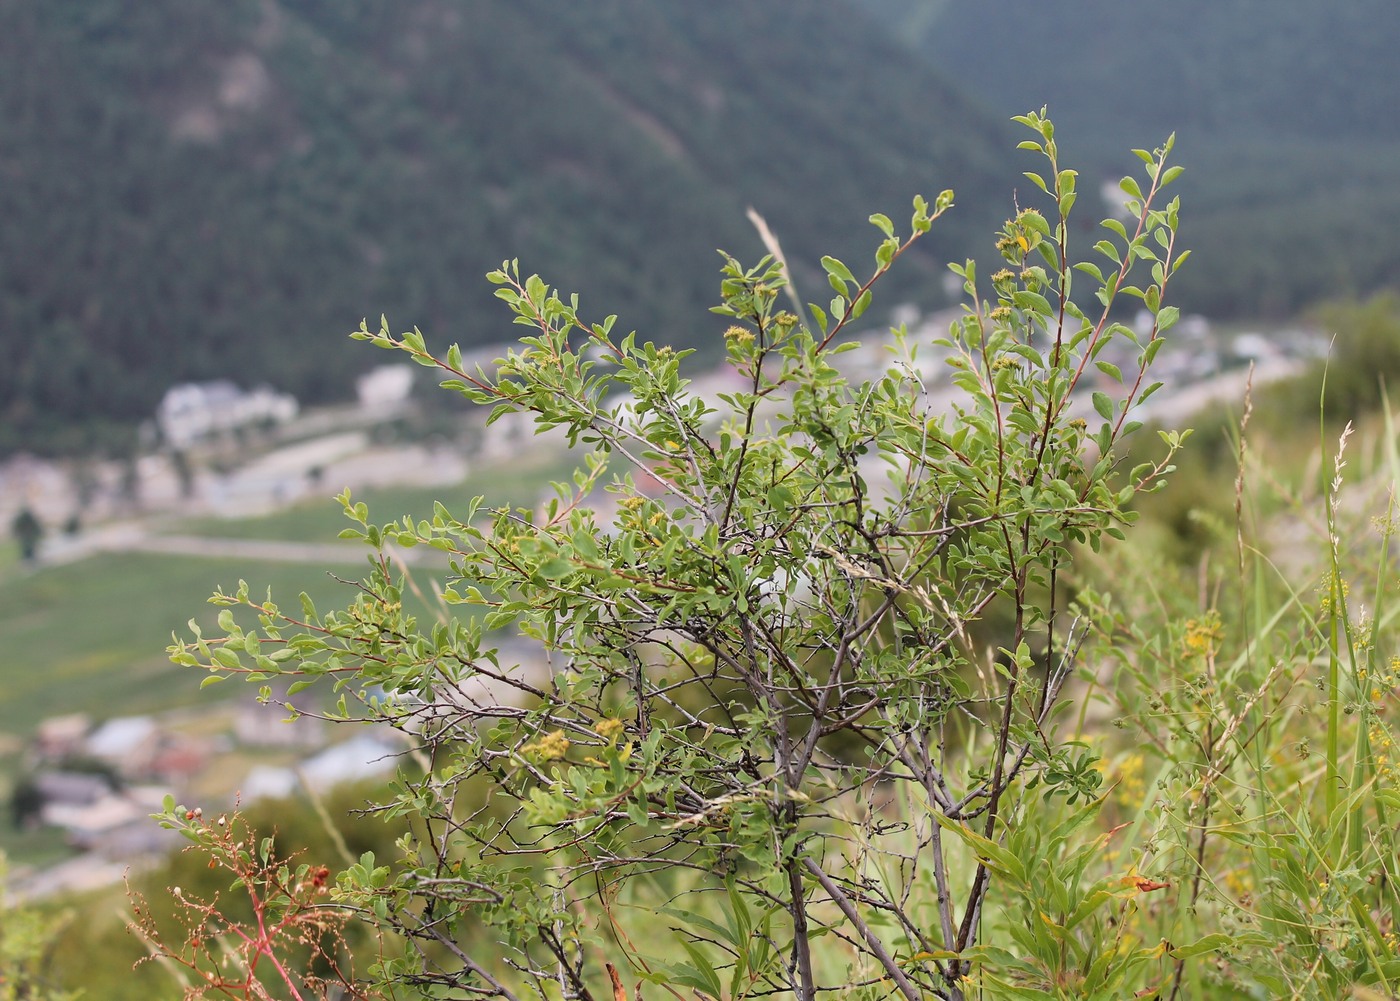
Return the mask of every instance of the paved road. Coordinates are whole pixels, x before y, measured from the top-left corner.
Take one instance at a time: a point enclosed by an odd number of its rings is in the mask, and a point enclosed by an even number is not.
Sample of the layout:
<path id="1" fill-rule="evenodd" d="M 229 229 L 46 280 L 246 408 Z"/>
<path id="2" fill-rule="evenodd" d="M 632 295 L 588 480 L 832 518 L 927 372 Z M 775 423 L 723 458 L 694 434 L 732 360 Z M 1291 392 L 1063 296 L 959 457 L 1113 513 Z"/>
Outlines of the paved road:
<path id="1" fill-rule="evenodd" d="M 139 521 L 103 526 L 74 537 L 60 536 L 45 540 L 38 568 L 75 562 L 99 553 L 139 552 L 260 562 L 279 562 L 321 565 L 363 565 L 371 552 L 365 545 L 351 541 L 319 543 L 172 534 L 161 534 Z M 421 546 L 409 550 L 390 545 L 385 548 L 393 560 L 405 566 L 446 568 L 448 564 L 446 553 Z"/>
<path id="2" fill-rule="evenodd" d="M 178 555 L 241 559 L 263 562 L 325 563 L 363 563 L 369 553 L 367 546 L 351 543 L 309 543 L 254 539 L 238 539 L 184 535 L 152 535 L 142 534 L 117 545 L 100 546 L 101 551 L 134 551 Z"/>
<path id="3" fill-rule="evenodd" d="M 149 535 L 126 547 L 126 551 L 136 551 L 183 555 L 300 563 L 364 563 L 372 551 L 365 545 L 353 542 L 329 543 L 301 543 L 275 540 L 237 539 L 182 535 Z M 433 566 L 445 568 L 448 564 L 447 555 L 438 550 L 420 547 L 409 550 L 390 544 L 385 550 L 394 561 L 406 566 Z"/>

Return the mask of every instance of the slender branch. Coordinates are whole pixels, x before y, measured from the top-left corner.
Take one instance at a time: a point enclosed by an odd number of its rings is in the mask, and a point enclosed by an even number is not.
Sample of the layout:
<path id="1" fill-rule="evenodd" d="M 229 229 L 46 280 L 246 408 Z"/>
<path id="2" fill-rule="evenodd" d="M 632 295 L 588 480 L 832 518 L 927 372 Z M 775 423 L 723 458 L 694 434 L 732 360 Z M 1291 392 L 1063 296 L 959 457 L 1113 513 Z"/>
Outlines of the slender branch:
<path id="1" fill-rule="evenodd" d="M 809 856 L 803 856 L 802 863 L 815 878 L 865 940 L 872 953 L 884 968 L 907 1001 L 923 1001 L 923 994 L 908 978 L 878 937 L 860 915 L 850 899 L 821 867 Z"/>

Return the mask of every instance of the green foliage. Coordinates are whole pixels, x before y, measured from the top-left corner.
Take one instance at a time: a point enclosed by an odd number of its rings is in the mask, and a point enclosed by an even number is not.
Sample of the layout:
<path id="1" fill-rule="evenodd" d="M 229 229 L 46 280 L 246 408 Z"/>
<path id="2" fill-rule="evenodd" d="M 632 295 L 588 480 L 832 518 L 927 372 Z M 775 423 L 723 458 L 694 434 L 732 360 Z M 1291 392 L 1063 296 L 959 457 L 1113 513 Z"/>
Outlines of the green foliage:
<path id="1" fill-rule="evenodd" d="M 444 550 L 454 563 L 446 599 L 475 614 L 426 628 L 402 606 L 402 583 L 380 559 L 344 611 L 286 610 L 247 593 L 220 594 L 220 628 L 172 647 L 175 662 L 213 675 L 326 683 L 339 693 L 339 716 L 388 722 L 413 737 L 430 767 L 383 807 L 415 825 L 398 858 L 367 856 L 340 876 L 339 895 L 411 946 L 383 956 L 375 976 L 419 989 L 594 997 L 607 955 L 621 955 L 642 979 L 721 998 L 781 991 L 959 999 L 1015 981 L 1021 997 L 1078 979 L 1106 998 L 1157 974 L 1166 946 L 1125 940 L 1102 960 L 1090 948 L 1127 900 L 1152 888 L 1135 872 L 1088 873 L 1096 852 L 1076 837 L 1098 810 L 1101 777 L 1059 710 L 1086 631 L 1067 615 L 1066 583 L 1079 552 L 1122 538 L 1134 496 L 1157 487 L 1183 437 L 1166 433 L 1159 458 L 1127 470 L 1118 459 L 1136 405 L 1156 391 L 1147 369 L 1178 313 L 1164 296 L 1180 262 L 1167 142 L 1124 181 L 1135 219 L 1107 222 L 1087 261 L 1068 247 L 1077 173 L 1061 166 L 1052 124 L 1033 113 L 1019 118 L 1044 172 L 1028 174 L 1044 208 L 1021 207 L 997 234 L 998 269 L 981 280 L 971 259 L 954 267 L 967 295 L 963 316 L 932 346 L 900 339 L 895 360 L 879 378 L 855 384 L 840 371 L 846 336 L 890 267 L 907 258 L 952 204 L 952 192 L 915 200 L 907 231 L 876 213 L 880 239 L 870 271 L 822 258 L 831 300 L 807 305 L 810 324 L 779 305 L 787 275 L 772 257 L 748 268 L 725 256 L 719 307 L 734 388 L 709 401 L 689 392 L 681 352 L 583 317 L 579 305 L 509 261 L 488 277 L 527 335 L 491 372 L 465 365 L 457 345 L 436 356 L 421 333 L 364 325 L 354 336 L 440 371 L 446 387 L 502 418 L 522 411 L 590 453 L 543 509 L 436 506 L 432 518 L 378 524 L 348 495 L 349 537 Z M 1055 904 L 1060 932 L 1009 966 L 998 915 Z M 911 360 L 932 349 L 947 359 L 956 393 L 951 415 L 934 404 Z M 507 626 L 534 640 L 548 659 L 538 666 L 506 659 L 489 632 Z M 1111 318 L 1125 298 L 1157 318 L 1144 338 Z M 970 640 L 970 627 L 994 613 L 1007 625 L 990 655 Z M 1104 353 L 1111 343 L 1132 361 L 1120 368 Z"/>
<path id="2" fill-rule="evenodd" d="M 1379 461 L 1363 459 L 1359 476 L 1349 470 L 1350 424 L 1332 446 L 1323 483 L 1309 476 L 1301 490 L 1283 485 L 1278 474 L 1243 459 L 1249 452 L 1247 417 L 1238 431 L 1237 531 L 1216 571 L 1192 570 L 1197 587 L 1137 558 L 1105 567 L 1114 597 L 1086 597 L 1085 606 L 1100 630 L 1088 658 L 1101 664 L 1091 679 L 1118 725 L 1130 734 L 1133 788 L 1119 803 L 1132 811 L 1133 851 L 1176 888 L 1174 901 L 1135 915 L 1133 930 L 1181 942 L 1194 935 L 1218 953 L 1213 963 L 1191 964 L 1179 949 L 1169 997 L 1385 998 L 1400 990 L 1393 884 L 1397 848 L 1393 710 L 1400 677 L 1400 659 L 1395 658 L 1394 499 L 1384 497 L 1400 466 L 1388 420 Z"/>
<path id="3" fill-rule="evenodd" d="M 10 529 L 19 546 L 21 558 L 27 562 L 33 562 L 37 556 L 39 543 L 44 533 L 43 525 L 31 509 L 25 505 L 11 520 Z"/>
<path id="4" fill-rule="evenodd" d="M 155 711 L 195 701 L 199 696 L 193 679 L 183 685 L 180 673 L 152 651 L 152 642 L 185 628 L 192 613 L 206 629 L 215 626 L 216 610 L 183 608 L 190 594 L 206 593 L 248 567 L 233 561 L 141 554 L 103 554 L 81 562 L 42 568 L 36 573 L 0 580 L 0 634 L 5 637 L 4 681 L 7 696 L 0 710 L 0 730 L 26 736 L 42 718 L 64 712 L 86 712 L 101 716 Z M 328 602 L 339 594 L 339 586 L 319 568 L 273 563 L 259 569 L 259 585 L 293 593 L 306 589 L 318 602 Z"/>
<path id="5" fill-rule="evenodd" d="M 0 854 L 0 1001 L 76 1001 L 78 995 L 59 988 L 57 975 L 60 971 L 58 943 L 64 927 L 72 922 L 72 914 L 60 912 L 44 913 L 31 907 L 13 903 L 3 891 L 9 868 L 4 857 Z"/>
<path id="6" fill-rule="evenodd" d="M 1391 387 L 1400 383 L 1400 293 L 1386 292 L 1362 301 L 1333 301 L 1320 305 L 1315 311 L 1316 320 L 1334 337 L 1326 362 L 1317 364 L 1309 377 L 1285 388 L 1296 414 L 1310 413 L 1314 407 L 1299 405 L 1306 401 L 1322 400 L 1323 415 L 1337 425 L 1380 410 L 1383 403 L 1392 394 Z"/>
<path id="7" fill-rule="evenodd" d="M 1392 396 L 1392 387 L 1400 373 L 1400 295 L 1380 293 L 1366 300 L 1336 299 L 1315 307 L 1313 317 L 1331 337 L 1326 356 L 1311 362 L 1300 375 L 1254 387 L 1245 403 L 1254 432 L 1252 446 L 1275 489 L 1254 497 L 1258 516 L 1306 516 L 1306 499 L 1325 475 L 1312 444 L 1320 411 L 1326 436 L 1337 437 L 1348 422 L 1356 422 L 1361 440 L 1383 445 L 1390 433 L 1380 415 Z M 1233 545 L 1239 441 L 1239 406 L 1221 403 L 1195 415 L 1193 443 L 1176 455 L 1177 474 L 1168 488 L 1135 503 L 1151 531 L 1162 532 L 1161 554 L 1192 565 L 1213 548 Z M 1134 461 L 1146 461 L 1155 442 L 1146 435 L 1130 444 L 1128 455 Z"/>
<path id="8" fill-rule="evenodd" d="M 1397 262 L 1387 221 L 1397 209 L 1399 144 L 1358 138 L 1339 144 L 1331 141 L 1192 140 L 1192 179 L 1183 179 L 1182 194 L 1196 209 L 1188 235 L 1203 264 L 1184 275 L 1179 293 L 1190 307 L 1209 316 L 1291 317 L 1321 302 L 1349 296 L 1367 296 L 1393 286 Z"/>

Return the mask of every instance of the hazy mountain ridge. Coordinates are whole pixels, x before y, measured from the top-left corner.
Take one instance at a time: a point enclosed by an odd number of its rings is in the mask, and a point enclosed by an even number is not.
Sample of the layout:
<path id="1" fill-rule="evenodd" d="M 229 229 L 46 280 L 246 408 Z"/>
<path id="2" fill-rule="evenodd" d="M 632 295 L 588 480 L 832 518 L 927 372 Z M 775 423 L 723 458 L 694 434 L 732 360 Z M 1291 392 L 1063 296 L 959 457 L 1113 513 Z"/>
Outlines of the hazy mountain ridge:
<path id="1" fill-rule="evenodd" d="M 1319 0 L 1175 0 L 1171 3 L 1125 4 L 1116 0 L 1081 0 L 1071 5 L 1047 4 L 1038 0 L 994 0 L 972 3 L 947 2 L 938 18 L 925 25 L 921 43 L 944 71 L 1002 107 L 1033 99 L 1058 107 L 1062 125 L 1099 137 L 1135 132 L 1134 142 L 1149 142 L 1173 129 L 1185 137 L 1211 136 L 1230 139 L 1400 141 L 1400 123 L 1392 113 L 1400 94 L 1392 57 L 1400 37 L 1400 20 L 1388 0 L 1351 0 L 1343 5 Z M 871 0 L 906 25 L 913 12 L 890 9 L 897 0 Z"/>
<path id="2" fill-rule="evenodd" d="M 1389 0 L 1363 0 L 1338 5 L 1320 0 L 1175 0 L 1171 3 L 1131 4 L 1108 0 L 1055 4 L 1029 0 L 946 0 L 933 12 L 920 0 L 858 0 L 898 39 L 979 98 L 998 117 L 1047 103 L 1069 159 L 1113 177 L 1135 167 L 1124 153 L 1131 146 L 1154 147 L 1172 131 L 1178 135 L 1177 160 L 1188 168 L 1180 182 L 1183 245 L 1195 248 L 1195 260 L 1181 272 L 1177 293 L 1189 307 L 1221 316 L 1286 315 L 1320 299 L 1364 293 L 1400 282 L 1400 242 L 1385 221 L 1400 213 L 1400 76 L 1394 72 L 1394 54 L 1400 47 L 1400 19 Z"/>
<path id="3" fill-rule="evenodd" d="M 567 7 L 543 2 L 238 0 L 225 4 L 0 1 L 0 203 L 8 222 L 0 236 L 0 346 L 12 363 L 0 368 L 0 448 L 57 438 L 71 422 L 145 417 L 171 380 L 226 375 L 245 383 L 266 380 L 314 401 L 346 392 L 352 373 L 382 359 L 344 339 L 361 316 L 387 312 L 395 326 L 419 325 L 435 339 L 479 343 L 513 336 L 481 275 L 508 256 L 583 297 L 587 313 L 621 312 L 621 323 L 658 339 L 687 344 L 703 337 L 717 279 L 716 246 L 753 258 L 763 252 L 742 213 L 753 203 L 777 230 L 810 297 L 823 294 L 814 258 L 834 251 L 860 270 L 875 241 L 869 212 L 906 216 L 909 197 L 954 186 L 962 204 L 926 253 L 903 269 L 901 293 L 927 292 L 945 254 L 965 255 L 999 218 L 1011 162 L 1006 126 L 978 110 L 860 14 L 840 3 L 795 9 L 774 3 L 615 0 Z"/>

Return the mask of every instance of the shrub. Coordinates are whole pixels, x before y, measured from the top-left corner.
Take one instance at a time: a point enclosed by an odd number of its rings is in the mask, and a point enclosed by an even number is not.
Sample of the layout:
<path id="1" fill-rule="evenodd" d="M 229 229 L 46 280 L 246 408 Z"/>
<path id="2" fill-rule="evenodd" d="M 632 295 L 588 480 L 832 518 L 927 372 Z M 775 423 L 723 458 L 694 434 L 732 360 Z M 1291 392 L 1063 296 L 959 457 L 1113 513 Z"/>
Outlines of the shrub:
<path id="1" fill-rule="evenodd" d="M 428 767 L 382 808 L 413 823 L 397 860 L 367 855 L 337 878 L 337 897 L 407 943 L 375 965 L 378 981 L 427 991 L 593 998 L 634 979 L 720 998 L 788 991 L 804 1000 L 841 991 L 866 996 L 1122 997 L 1170 976 L 1171 946 L 1113 932 L 1137 898 L 1164 886 L 1127 863 L 1105 870 L 1090 826 L 1102 804 L 1101 771 L 1061 710 L 1088 627 L 1066 598 L 1077 553 L 1123 538 L 1134 496 L 1158 486 L 1182 437 L 1165 432 L 1159 457 L 1129 469 L 1119 459 L 1134 407 L 1157 389 L 1147 370 L 1177 314 L 1165 291 L 1186 254 L 1176 246 L 1178 204 L 1161 193 L 1177 174 L 1163 149 L 1139 152 L 1147 180 L 1123 179 L 1134 222 L 1109 220 L 1088 261 L 1068 245 L 1077 174 L 1060 166 L 1052 123 L 1035 113 L 1018 118 L 1048 170 L 1028 174 L 1045 207 L 1019 209 L 997 235 L 998 269 L 981 279 L 972 260 L 956 266 L 968 304 L 945 338 L 921 345 L 900 331 L 894 358 L 880 377 L 855 385 L 838 361 L 881 276 L 952 207 L 952 192 L 915 202 L 907 233 L 879 214 L 874 269 L 863 279 L 836 258 L 822 259 L 834 299 L 787 310 L 781 254 L 749 268 L 726 256 L 718 311 L 733 321 L 723 339 L 736 387 L 710 401 L 689 392 L 681 353 L 583 318 L 577 305 L 510 261 L 488 277 L 527 334 L 492 373 L 466 371 L 456 346 L 435 356 L 420 333 L 362 326 L 356 337 L 442 371 L 445 387 L 501 416 L 522 411 L 587 451 L 583 465 L 541 510 L 468 508 L 378 525 L 347 493 L 343 507 L 375 555 L 346 609 L 288 611 L 243 584 L 221 602 L 220 635 L 177 643 L 174 660 L 221 677 L 334 686 L 342 720 L 374 720 L 404 731 Z M 432 547 L 453 561 L 445 597 L 465 613 L 431 626 L 408 615 L 387 545 Z M 542 668 L 500 657 L 499 631 L 515 629 L 545 651 Z M 1113 318 L 1124 296 L 1156 318 L 1143 338 Z M 970 638 L 979 620 L 1000 622 L 992 651 Z M 947 360 L 951 391 L 920 366 L 929 355 Z M 189 827 L 177 808 L 165 822 Z"/>

